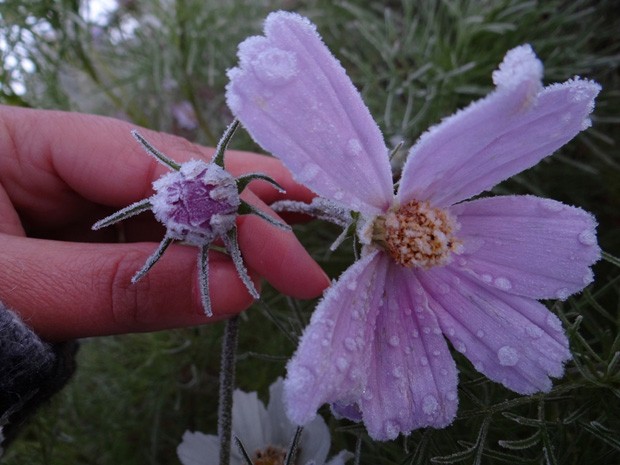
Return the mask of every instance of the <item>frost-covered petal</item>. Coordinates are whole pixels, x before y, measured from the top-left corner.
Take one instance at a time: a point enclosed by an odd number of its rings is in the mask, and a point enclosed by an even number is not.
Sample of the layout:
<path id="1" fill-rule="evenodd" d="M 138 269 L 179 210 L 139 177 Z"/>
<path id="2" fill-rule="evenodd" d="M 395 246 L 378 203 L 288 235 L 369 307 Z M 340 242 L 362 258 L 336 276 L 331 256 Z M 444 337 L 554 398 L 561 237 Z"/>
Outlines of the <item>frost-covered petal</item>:
<path id="1" fill-rule="evenodd" d="M 482 281 L 507 292 L 537 299 L 556 298 L 564 299 L 583 288 L 594 279 L 590 267 L 601 257 L 596 237 L 596 222 L 592 215 L 579 208 L 566 205 L 556 201 L 532 196 L 498 196 L 465 202 L 451 208 L 461 226 L 457 236 L 463 243 L 463 253 L 456 259 L 459 265 L 475 274 Z"/>
<path id="2" fill-rule="evenodd" d="M 388 207 L 392 198 L 392 180 L 387 150 L 380 131 L 342 66 L 326 47 L 312 23 L 297 14 L 280 11 L 269 15 L 265 23 L 265 36 L 250 37 L 239 46 L 239 66 L 229 71 L 230 82 L 226 94 L 228 105 L 259 145 L 281 159 L 299 182 L 306 185 L 321 196 L 338 202 L 353 210 L 376 214 Z"/>
<path id="3" fill-rule="evenodd" d="M 313 460 L 319 465 L 324 464 L 329 451 L 331 438 L 326 424 L 321 416 L 317 414 L 316 418 L 305 426 L 300 437 L 298 463 L 303 464 Z M 293 425 L 286 415 L 284 407 L 283 392 L 283 380 L 279 377 L 270 387 L 270 396 L 267 410 L 272 432 L 271 443 L 276 444 L 284 448 L 288 448 L 292 441 L 297 427 Z"/>
<path id="4" fill-rule="evenodd" d="M 355 455 L 348 451 L 344 450 L 342 451 L 341 451 L 335 456 L 326 463 L 326 465 L 343 465 L 350 459 L 354 457 L 354 456 Z"/>
<path id="5" fill-rule="evenodd" d="M 201 432 L 194 432 L 186 431 L 183 436 L 182 441 L 177 448 L 177 456 L 183 465 L 205 465 L 205 458 L 215 457 L 219 457 L 219 440 L 217 436 L 213 435 L 207 435 Z"/>
<path id="6" fill-rule="evenodd" d="M 266 409 L 263 403 L 259 400 L 256 392 L 247 393 L 240 390 L 235 390 L 233 394 L 232 424 L 233 434 L 241 440 L 246 450 L 253 451 L 264 448 L 266 444 L 270 444 L 273 436 L 269 417 Z M 233 453 L 237 449 L 233 447 Z"/>
<path id="7" fill-rule="evenodd" d="M 314 312 L 310 323 L 304 332 L 297 350 L 287 367 L 287 376 L 284 383 L 284 398 L 288 416 L 294 423 L 302 425 L 313 419 L 318 408 L 324 403 L 357 401 L 364 386 L 371 354 L 376 316 L 380 308 L 384 290 L 386 270 L 389 258 L 376 251 L 355 262 L 328 290 Z"/>
<path id="8" fill-rule="evenodd" d="M 415 198 L 429 201 L 436 206 L 448 206 L 489 189 L 501 181 L 530 167 L 552 153 L 590 125 L 589 115 L 593 109 L 594 99 L 600 90 L 598 83 L 576 78 L 560 84 L 554 84 L 543 89 L 541 84 L 542 66 L 529 45 L 523 45 L 508 52 L 503 62 L 493 76 L 496 90 L 485 98 L 456 113 L 425 133 L 412 148 L 404 167 L 398 195 L 399 200 L 403 203 Z"/>
<path id="9" fill-rule="evenodd" d="M 445 427 L 453 421 L 457 408 L 457 370 L 436 318 L 428 306 L 427 298 L 413 271 L 391 263 L 386 280 L 388 284 L 386 298 L 387 304 L 378 315 L 367 384 L 360 403 L 364 422 L 371 437 L 378 440 L 394 439 L 399 433 L 407 434 L 414 429 L 428 426 Z"/>
<path id="10" fill-rule="evenodd" d="M 552 387 L 550 377 L 562 377 L 564 362 L 571 358 L 567 339 L 559 319 L 543 305 L 535 300 L 507 293 L 486 285 L 454 265 L 441 268 L 434 268 L 417 274 L 429 298 L 430 307 L 436 315 L 443 331 L 454 347 L 471 361 L 476 369 L 488 377 L 521 394 L 529 394 L 539 391 L 547 391 Z"/>

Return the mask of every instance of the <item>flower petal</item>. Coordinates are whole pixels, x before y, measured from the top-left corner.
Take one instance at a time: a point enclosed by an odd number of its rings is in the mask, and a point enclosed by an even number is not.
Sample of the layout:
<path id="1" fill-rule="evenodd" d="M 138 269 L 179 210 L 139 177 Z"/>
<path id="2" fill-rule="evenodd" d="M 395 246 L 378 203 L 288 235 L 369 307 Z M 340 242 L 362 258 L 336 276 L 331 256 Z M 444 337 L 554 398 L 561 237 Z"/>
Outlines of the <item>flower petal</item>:
<path id="1" fill-rule="evenodd" d="M 313 24 L 298 14 L 280 11 L 269 15 L 265 23 L 265 36 L 250 37 L 239 46 L 239 66 L 229 71 L 230 80 L 226 94 L 228 105 L 259 145 L 281 159 L 299 182 L 306 185 L 321 196 L 338 202 L 353 210 L 374 214 L 388 208 L 392 198 L 392 179 L 387 150 L 381 132 L 343 68 L 322 41 Z"/>
<path id="2" fill-rule="evenodd" d="M 252 451 L 264 448 L 266 444 L 271 443 L 272 437 L 271 423 L 264 405 L 259 399 L 256 392 L 247 393 L 240 390 L 235 390 L 233 394 L 232 424 L 233 434 L 239 438 L 243 444 L 247 451 Z M 237 450 L 234 446 L 233 453 Z"/>
<path id="3" fill-rule="evenodd" d="M 183 435 L 182 441 L 177 448 L 177 456 L 183 465 L 203 465 L 205 462 L 205 457 L 218 457 L 220 448 L 218 436 L 212 435 L 207 435 L 199 431 L 194 432 L 186 431 Z"/>
<path id="4" fill-rule="evenodd" d="M 388 306 L 378 314 L 366 389 L 362 395 L 361 406 L 364 422 L 371 437 L 378 440 L 394 439 L 400 433 L 408 434 L 414 429 L 427 426 L 444 427 L 453 421 L 457 408 L 457 370 L 436 318 L 430 309 L 427 300 L 414 272 L 392 263 L 388 270 L 386 281 L 389 285 L 386 297 Z"/>
<path id="5" fill-rule="evenodd" d="M 436 206 L 448 206 L 489 189 L 501 181 L 534 165 L 570 140 L 578 133 L 590 125 L 589 115 L 594 107 L 594 99 L 601 89 L 597 83 L 577 78 L 541 89 L 542 65 L 528 44 L 509 51 L 493 77 L 496 87 L 494 92 L 445 120 L 425 133 L 412 148 L 404 167 L 398 195 L 402 204 L 412 199 L 427 200 Z"/>
<path id="6" fill-rule="evenodd" d="M 436 315 L 443 331 L 454 347 L 471 361 L 476 369 L 488 377 L 521 394 L 529 394 L 539 391 L 548 391 L 551 387 L 550 377 L 561 377 L 564 371 L 563 363 L 571 357 L 566 336 L 559 319 L 538 301 L 507 293 L 486 285 L 453 265 L 440 268 L 434 268 L 417 274 L 429 297 L 430 307 Z"/>
<path id="7" fill-rule="evenodd" d="M 596 238 L 596 222 L 592 215 L 579 208 L 569 206 L 553 200 L 530 196 L 498 196 L 461 203 L 450 209 L 456 215 L 461 227 L 457 234 L 458 238 L 463 241 L 464 252 L 456 261 L 484 282 L 507 292 L 537 299 L 555 298 L 564 299 L 570 295 L 581 290 L 594 279 L 590 266 L 601 257 Z"/>
<path id="8" fill-rule="evenodd" d="M 331 438 L 326 423 L 319 414 L 311 422 L 305 425 L 301 435 L 299 444 L 298 463 L 303 464 L 313 460 L 318 464 L 323 464 L 327 457 L 329 451 Z M 267 410 L 270 423 L 271 421 L 272 436 L 269 444 L 278 445 L 286 449 L 289 447 L 295 434 L 296 426 L 292 424 L 286 415 L 284 407 L 283 394 L 284 387 L 282 378 L 278 378 L 270 387 L 270 398 Z"/>
<path id="9" fill-rule="evenodd" d="M 342 451 L 341 451 L 335 456 L 326 463 L 326 465 L 344 465 L 349 459 L 355 457 L 353 456 L 355 455 L 348 451 L 344 450 Z"/>
<path id="10" fill-rule="evenodd" d="M 298 349 L 288 364 L 288 372 L 284 384 L 284 398 L 288 416 L 295 424 L 304 425 L 314 418 L 317 410 L 323 403 L 330 402 L 346 403 L 358 400 L 364 385 L 373 342 L 375 321 L 383 296 L 386 270 L 389 260 L 382 253 L 374 252 L 355 262 L 326 293 L 324 298 L 318 305 L 301 339 Z"/>

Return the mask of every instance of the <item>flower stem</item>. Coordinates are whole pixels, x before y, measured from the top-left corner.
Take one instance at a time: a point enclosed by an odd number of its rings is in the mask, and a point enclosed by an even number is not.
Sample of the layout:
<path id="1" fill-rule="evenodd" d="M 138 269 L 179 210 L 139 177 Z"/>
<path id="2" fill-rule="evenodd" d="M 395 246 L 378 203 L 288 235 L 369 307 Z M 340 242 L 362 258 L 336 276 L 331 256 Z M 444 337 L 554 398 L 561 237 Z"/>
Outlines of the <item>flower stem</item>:
<path id="1" fill-rule="evenodd" d="M 234 316 L 226 322 L 222 344 L 221 358 L 220 377 L 218 421 L 218 434 L 220 442 L 220 448 L 219 465 L 230 465 L 232 425 L 232 406 L 235 371 L 235 362 L 238 334 L 238 316 Z"/>

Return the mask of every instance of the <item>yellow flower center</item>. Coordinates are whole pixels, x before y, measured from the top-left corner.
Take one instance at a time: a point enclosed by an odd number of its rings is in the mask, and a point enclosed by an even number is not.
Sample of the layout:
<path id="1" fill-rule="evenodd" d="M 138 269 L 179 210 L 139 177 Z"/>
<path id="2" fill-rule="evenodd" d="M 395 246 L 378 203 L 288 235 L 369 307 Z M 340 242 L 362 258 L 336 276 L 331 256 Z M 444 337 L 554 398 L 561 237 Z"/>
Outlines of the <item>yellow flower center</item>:
<path id="1" fill-rule="evenodd" d="M 256 450 L 252 458 L 253 465 L 283 465 L 286 457 L 286 450 L 281 448 L 269 445 L 264 450 Z"/>
<path id="2" fill-rule="evenodd" d="M 458 224 L 448 211 L 438 208 L 431 207 L 428 202 L 420 202 L 413 200 L 404 205 L 390 209 L 386 215 L 378 217 L 373 224 L 373 240 L 387 251 L 394 260 L 399 264 L 406 267 L 417 267 L 428 268 L 448 264 L 452 252 L 458 253 L 462 244 L 454 235 L 458 228 Z"/>

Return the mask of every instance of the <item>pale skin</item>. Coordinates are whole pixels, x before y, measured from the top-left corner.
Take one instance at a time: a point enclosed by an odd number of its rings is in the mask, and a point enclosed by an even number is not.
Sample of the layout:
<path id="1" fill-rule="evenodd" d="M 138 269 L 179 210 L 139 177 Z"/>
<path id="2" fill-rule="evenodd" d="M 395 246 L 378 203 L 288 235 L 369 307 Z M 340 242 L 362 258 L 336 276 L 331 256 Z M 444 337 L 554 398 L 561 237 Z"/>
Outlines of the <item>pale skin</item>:
<path id="1" fill-rule="evenodd" d="M 90 230 L 94 222 L 123 207 L 152 195 L 151 183 L 167 170 L 145 153 L 129 133 L 136 128 L 152 145 L 180 163 L 193 158 L 211 159 L 214 149 L 193 145 L 185 139 L 152 131 L 115 119 L 83 114 L 0 106 L 0 300 L 17 312 L 24 321 L 46 341 L 59 341 L 83 337 L 158 330 L 204 324 L 227 318 L 244 310 L 253 302 L 229 258 L 218 252 L 210 252 L 210 287 L 214 317 L 204 316 L 198 287 L 197 248 L 178 244 L 170 246 L 161 260 L 137 284 L 131 284 L 131 278 L 155 249 L 165 232 L 149 211 L 125 221 L 120 228 L 111 227 L 98 231 Z M 317 297 L 329 284 L 328 278 L 291 232 L 278 229 L 253 214 L 238 217 L 238 241 L 245 261 L 256 284 L 264 278 L 279 291 L 297 298 Z M 293 181 L 289 172 L 275 159 L 247 152 L 227 151 L 226 167 L 235 176 L 253 171 L 269 175 L 285 188 L 287 194 L 280 194 L 264 181 L 253 181 L 241 197 L 276 218 L 267 205 L 279 199 L 310 201 L 313 194 Z"/>

